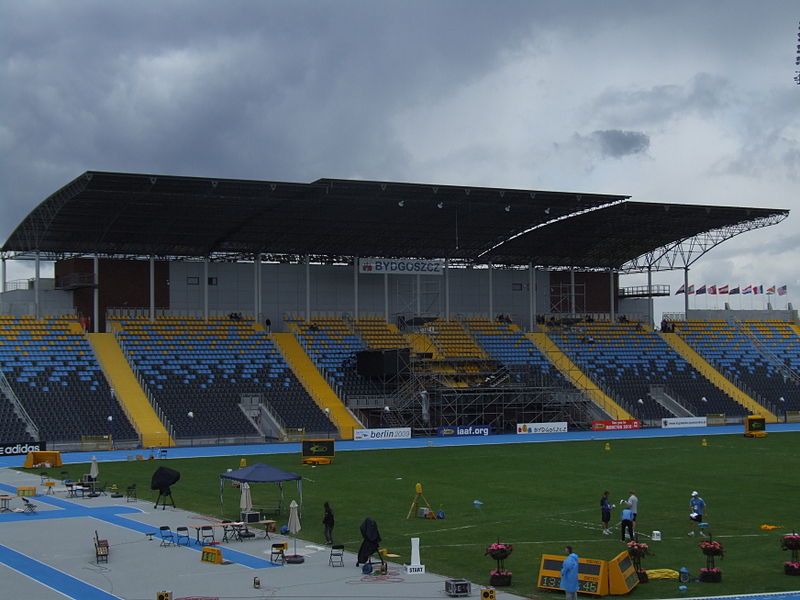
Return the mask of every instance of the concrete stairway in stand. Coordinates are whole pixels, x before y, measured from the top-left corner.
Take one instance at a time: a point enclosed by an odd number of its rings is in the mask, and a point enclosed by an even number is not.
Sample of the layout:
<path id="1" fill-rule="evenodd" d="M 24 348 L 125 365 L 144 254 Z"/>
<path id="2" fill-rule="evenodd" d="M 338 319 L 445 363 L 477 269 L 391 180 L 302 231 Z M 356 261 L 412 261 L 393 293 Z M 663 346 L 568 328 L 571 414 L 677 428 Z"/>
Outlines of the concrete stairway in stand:
<path id="1" fill-rule="evenodd" d="M 330 417 L 337 428 L 342 439 L 353 439 L 354 429 L 363 427 L 347 409 L 303 349 L 293 334 L 289 333 L 273 333 L 270 337 L 304 388 L 321 408 L 330 410 Z"/>
<path id="2" fill-rule="evenodd" d="M 140 435 L 143 447 L 167 447 L 175 444 L 166 429 L 158 417 L 138 382 L 113 333 L 91 333 L 88 337 L 100 364 L 111 386 L 133 426 Z"/>

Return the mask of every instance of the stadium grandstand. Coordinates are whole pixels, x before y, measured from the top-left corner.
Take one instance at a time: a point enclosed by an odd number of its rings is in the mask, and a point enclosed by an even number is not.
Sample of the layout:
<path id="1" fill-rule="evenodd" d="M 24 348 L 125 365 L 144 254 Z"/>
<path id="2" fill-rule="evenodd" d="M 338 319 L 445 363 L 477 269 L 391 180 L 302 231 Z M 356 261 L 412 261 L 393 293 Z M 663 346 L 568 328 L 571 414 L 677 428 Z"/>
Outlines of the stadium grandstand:
<path id="1" fill-rule="evenodd" d="M 437 429 L 481 424 L 498 433 L 513 432 L 519 423 L 567 422 L 571 428 L 589 428 L 594 420 L 636 420 L 643 426 L 657 426 L 664 418 L 703 417 L 730 424 L 757 413 L 771 421 L 795 418 L 800 410 L 800 334 L 796 311 L 689 311 L 667 316 L 668 327 L 657 327 L 652 300 L 672 293 L 652 280 L 659 271 L 682 269 L 687 287 L 690 267 L 729 238 L 785 220 L 788 210 L 637 202 L 618 195 L 331 179 L 294 183 L 87 171 L 45 199 L 18 225 L 3 246 L 3 284 L 0 311 L 0 442 L 46 442 L 49 448 L 138 447 L 259 442 L 329 434 L 350 440 L 357 429 L 407 427 L 416 435 L 434 435 Z M 36 276 L 28 282 L 6 282 L 7 260 L 34 260 Z M 620 288 L 620 274 L 647 273 L 647 286 Z M 39 278 L 41 261 L 54 262 L 54 279 Z"/>

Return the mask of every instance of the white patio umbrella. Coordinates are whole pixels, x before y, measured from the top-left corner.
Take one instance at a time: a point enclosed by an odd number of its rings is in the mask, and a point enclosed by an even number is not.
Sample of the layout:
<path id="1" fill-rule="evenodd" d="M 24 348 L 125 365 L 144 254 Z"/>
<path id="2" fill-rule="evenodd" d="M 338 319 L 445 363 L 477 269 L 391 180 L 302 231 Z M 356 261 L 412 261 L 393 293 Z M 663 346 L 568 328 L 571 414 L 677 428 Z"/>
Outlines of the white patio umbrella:
<path id="1" fill-rule="evenodd" d="M 99 468 L 96 456 L 92 456 L 91 464 L 89 474 L 92 480 L 96 480 L 99 474 Z"/>
<path id="2" fill-rule="evenodd" d="M 287 558 L 287 562 L 294 563 L 300 563 L 304 562 L 304 558 L 296 553 L 296 543 L 297 539 L 296 535 L 301 529 L 301 527 L 298 510 L 298 503 L 293 499 L 290 505 L 290 512 L 287 526 L 289 531 L 294 537 L 294 551 L 293 555 Z"/>
<path id="3" fill-rule="evenodd" d="M 250 487 L 246 481 L 241 484 L 241 489 L 240 506 L 241 510 L 245 512 L 250 512 L 252 509 L 252 500 L 251 496 Z"/>

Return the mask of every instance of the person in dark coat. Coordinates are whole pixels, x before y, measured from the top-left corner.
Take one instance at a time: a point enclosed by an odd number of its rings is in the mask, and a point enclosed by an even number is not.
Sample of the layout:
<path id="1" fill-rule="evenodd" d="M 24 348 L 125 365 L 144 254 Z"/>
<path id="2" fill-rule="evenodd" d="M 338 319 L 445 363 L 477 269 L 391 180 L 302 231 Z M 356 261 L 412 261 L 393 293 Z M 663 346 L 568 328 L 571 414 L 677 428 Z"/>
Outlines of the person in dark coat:
<path id="1" fill-rule="evenodd" d="M 381 539 L 377 525 L 374 519 L 367 517 L 363 522 L 360 527 L 363 540 L 358 552 L 357 566 L 368 562 L 371 555 L 378 550 Z"/>
<path id="2" fill-rule="evenodd" d="M 332 545 L 333 543 L 332 533 L 334 525 L 334 515 L 332 510 L 327 500 L 324 504 L 324 516 L 322 522 L 324 526 L 324 532 L 326 543 Z"/>

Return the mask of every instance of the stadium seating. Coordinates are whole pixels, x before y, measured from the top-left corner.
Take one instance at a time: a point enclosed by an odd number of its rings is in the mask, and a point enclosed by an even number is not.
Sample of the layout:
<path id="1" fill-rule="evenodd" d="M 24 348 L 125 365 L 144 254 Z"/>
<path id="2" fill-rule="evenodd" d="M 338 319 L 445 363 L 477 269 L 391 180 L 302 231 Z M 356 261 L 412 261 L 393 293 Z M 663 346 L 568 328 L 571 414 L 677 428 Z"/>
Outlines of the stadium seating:
<path id="1" fill-rule="evenodd" d="M 257 395 L 282 419 L 286 428 L 304 428 L 309 431 L 326 431 L 331 427 L 327 418 L 301 385 L 266 333 L 255 328 L 253 322 L 224 319 L 208 320 L 181 318 L 161 318 L 154 322 L 134 319 L 117 321 L 117 337 L 136 372 L 140 374 L 153 397 L 166 415 L 178 436 L 216 436 L 257 434 L 256 430 L 239 407 L 243 396 Z"/>
<path id="2" fill-rule="evenodd" d="M 136 432 L 114 398 L 88 341 L 73 317 L 36 319 L 28 316 L 19 317 L 1 316 L 0 321 L 0 368 L 23 407 L 38 428 L 41 439 L 52 442 L 78 439 L 82 436 L 98 436 L 110 434 L 108 416 L 113 416 L 114 437 L 121 440 L 137 439 Z"/>
<path id="3" fill-rule="evenodd" d="M 696 351 L 730 380 L 738 384 L 758 402 L 766 403 L 766 407 L 781 413 L 785 410 L 800 410 L 800 386 L 788 373 L 800 374 L 800 338 L 789 323 L 777 321 L 756 321 L 736 322 L 691 320 L 676 324 L 675 331 Z"/>
<path id="4" fill-rule="evenodd" d="M 563 328 L 551 327 L 548 332 L 551 337 L 574 362 L 601 384 L 631 412 L 641 418 L 653 420 L 675 415 L 651 397 L 651 385 L 664 386 L 666 393 L 697 417 L 713 413 L 724 413 L 731 416 L 746 414 L 746 410 L 713 385 L 680 356 L 657 334 L 634 322 L 624 323 L 591 322 Z"/>

